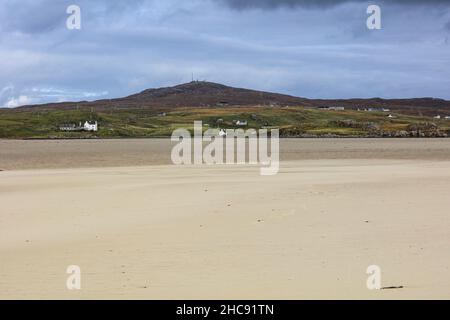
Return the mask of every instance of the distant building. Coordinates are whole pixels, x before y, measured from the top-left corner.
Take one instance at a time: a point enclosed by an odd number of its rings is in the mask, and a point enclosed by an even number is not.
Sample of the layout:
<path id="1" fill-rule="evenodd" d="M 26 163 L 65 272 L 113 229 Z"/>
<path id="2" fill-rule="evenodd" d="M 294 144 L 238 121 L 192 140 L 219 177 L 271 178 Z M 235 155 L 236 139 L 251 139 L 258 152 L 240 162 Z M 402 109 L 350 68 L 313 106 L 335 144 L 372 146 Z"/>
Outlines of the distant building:
<path id="1" fill-rule="evenodd" d="M 60 125 L 59 128 L 60 131 L 90 131 L 94 132 L 98 131 L 98 125 L 97 121 L 84 121 L 86 122 L 82 125 L 81 121 L 78 125 L 74 123 L 65 123 Z"/>
<path id="2" fill-rule="evenodd" d="M 217 103 L 216 106 L 221 107 L 225 107 L 229 105 L 229 102 L 227 101 L 221 101 Z"/>
<path id="3" fill-rule="evenodd" d="M 248 122 L 244 120 L 238 120 L 234 121 L 235 125 L 238 126 L 247 126 L 248 124 Z"/>
<path id="4" fill-rule="evenodd" d="M 345 107 L 339 106 L 321 106 L 317 108 L 320 109 L 334 111 L 344 111 L 345 109 Z"/>
<path id="5" fill-rule="evenodd" d="M 386 108 L 372 107 L 358 107 L 358 111 L 375 112 L 390 112 L 390 109 Z"/>
<path id="6" fill-rule="evenodd" d="M 79 129 L 79 128 L 76 124 L 72 123 L 64 123 L 59 126 L 59 130 L 62 131 L 78 131 Z"/>
<path id="7" fill-rule="evenodd" d="M 83 127 L 84 130 L 87 131 L 94 131 L 94 132 L 98 131 L 98 125 L 97 121 L 86 121 Z"/>
<path id="8" fill-rule="evenodd" d="M 162 112 L 158 114 L 158 117 L 165 117 L 166 116 L 166 112 Z"/>
<path id="9" fill-rule="evenodd" d="M 438 115 L 433 118 L 435 119 L 441 119 L 441 117 L 442 116 Z"/>
<path id="10" fill-rule="evenodd" d="M 450 120 L 450 116 L 445 116 L 445 118 L 446 120 Z"/>

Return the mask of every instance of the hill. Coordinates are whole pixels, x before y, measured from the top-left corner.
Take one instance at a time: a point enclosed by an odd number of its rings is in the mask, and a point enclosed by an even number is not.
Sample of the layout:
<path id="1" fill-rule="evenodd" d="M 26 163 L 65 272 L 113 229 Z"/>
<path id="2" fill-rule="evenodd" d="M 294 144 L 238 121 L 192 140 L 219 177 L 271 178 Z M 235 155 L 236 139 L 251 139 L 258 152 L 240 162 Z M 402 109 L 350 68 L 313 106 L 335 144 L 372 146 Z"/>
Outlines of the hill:
<path id="1" fill-rule="evenodd" d="M 444 116 L 450 115 L 450 101 L 430 98 L 412 99 L 379 99 L 315 100 L 274 93 L 231 87 L 216 83 L 195 81 L 171 87 L 150 89 L 122 98 L 91 101 L 55 103 L 20 107 L 12 109 L 0 109 L 0 138 L 40 138 L 149 137 L 169 136 L 174 129 L 180 127 L 192 127 L 193 120 L 202 120 L 206 127 L 221 127 L 232 128 L 236 126 L 233 120 L 247 121 L 249 127 L 257 129 L 262 127 L 279 128 L 282 136 L 290 137 L 343 136 L 445 136 L 450 134 L 450 120 L 445 120 Z M 58 126 L 63 123 L 79 123 L 88 120 L 98 120 L 100 129 L 97 133 L 77 132 L 60 132 Z M 338 107 L 346 107 L 340 111 L 331 111 L 322 107 Z M 441 114 L 442 119 L 433 119 L 436 114 Z M 373 108 L 370 112 L 361 110 Z M 384 108 L 390 112 L 378 111 Z"/>
<path id="2" fill-rule="evenodd" d="M 101 100 L 90 102 L 83 101 L 79 102 L 72 102 L 54 103 L 19 107 L 18 109 L 26 110 L 30 108 L 44 110 L 50 110 L 56 108 L 60 110 L 77 109 L 86 109 L 95 108 L 96 110 L 138 108 L 151 108 L 161 110 L 173 109 L 180 107 L 210 107 L 223 106 L 276 105 L 280 106 L 289 105 L 298 105 L 306 103 L 307 99 L 300 98 L 281 94 L 238 88 L 231 87 L 215 83 L 199 81 L 192 82 L 178 85 L 171 87 L 166 87 L 154 89 L 148 89 L 136 94 L 121 98 Z"/>
<path id="3" fill-rule="evenodd" d="M 434 98 L 388 99 L 375 98 L 367 99 L 310 99 L 275 93 L 232 87 L 216 83 L 200 81 L 195 81 L 174 86 L 154 89 L 148 89 L 136 94 L 121 98 L 92 101 L 68 102 L 23 106 L 15 109 L 22 110 L 36 109 L 43 110 L 68 110 L 83 109 L 87 110 L 94 109 L 99 111 L 124 109 L 149 108 L 160 111 L 172 110 L 176 108 L 184 107 L 205 108 L 223 106 L 221 107 L 242 106 L 301 106 L 305 107 L 340 106 L 355 110 L 359 108 L 385 108 L 405 114 L 421 116 L 450 115 L 450 101 Z"/>

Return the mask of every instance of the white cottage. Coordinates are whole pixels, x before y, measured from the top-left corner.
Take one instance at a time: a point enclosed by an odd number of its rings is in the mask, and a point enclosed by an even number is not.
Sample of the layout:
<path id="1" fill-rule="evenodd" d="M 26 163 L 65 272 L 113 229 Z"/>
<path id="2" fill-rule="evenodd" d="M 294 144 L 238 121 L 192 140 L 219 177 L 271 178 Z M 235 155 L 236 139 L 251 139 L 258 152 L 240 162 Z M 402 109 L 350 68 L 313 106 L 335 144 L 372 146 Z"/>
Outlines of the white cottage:
<path id="1" fill-rule="evenodd" d="M 84 124 L 83 129 L 86 131 L 94 131 L 94 132 L 98 131 L 98 125 L 97 121 L 86 121 Z"/>
<path id="2" fill-rule="evenodd" d="M 247 126 L 248 124 L 248 122 L 244 120 L 237 120 L 235 123 L 236 126 Z"/>

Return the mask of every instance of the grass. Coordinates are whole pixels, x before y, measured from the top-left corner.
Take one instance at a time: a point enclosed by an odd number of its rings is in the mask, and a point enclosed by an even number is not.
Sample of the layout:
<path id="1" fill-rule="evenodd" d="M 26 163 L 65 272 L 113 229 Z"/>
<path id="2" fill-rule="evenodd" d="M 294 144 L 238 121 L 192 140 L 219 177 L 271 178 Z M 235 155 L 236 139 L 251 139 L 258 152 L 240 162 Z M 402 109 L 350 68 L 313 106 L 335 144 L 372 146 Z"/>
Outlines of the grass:
<path id="1" fill-rule="evenodd" d="M 263 127 L 280 128 L 282 133 L 291 132 L 319 135 L 331 134 L 341 136 L 364 136 L 370 132 L 363 125 L 369 123 L 376 125 L 381 131 L 395 131 L 406 130 L 412 124 L 428 122 L 436 123 L 441 131 L 450 132 L 450 120 L 437 120 L 425 117 L 418 117 L 396 114 L 396 119 L 388 119 L 386 113 L 376 112 L 364 112 L 348 110 L 344 111 L 331 111 L 293 107 L 275 108 L 256 106 L 251 107 L 203 108 L 179 108 L 166 112 L 166 116 L 159 116 L 157 112 L 151 109 L 134 109 L 91 112 L 86 110 L 62 110 L 44 111 L 0 110 L 0 138 L 109 138 L 132 137 L 168 137 L 176 128 L 185 128 L 192 129 L 194 121 L 201 121 L 210 128 L 236 128 L 232 120 L 245 120 L 249 122 L 247 128 L 259 129 Z M 99 121 L 99 131 L 94 133 L 82 132 L 62 132 L 58 130 L 58 124 L 72 122 L 76 123 L 91 119 Z M 351 120 L 356 127 L 335 126 L 337 122 Z M 222 119 L 221 124 L 216 121 Z"/>

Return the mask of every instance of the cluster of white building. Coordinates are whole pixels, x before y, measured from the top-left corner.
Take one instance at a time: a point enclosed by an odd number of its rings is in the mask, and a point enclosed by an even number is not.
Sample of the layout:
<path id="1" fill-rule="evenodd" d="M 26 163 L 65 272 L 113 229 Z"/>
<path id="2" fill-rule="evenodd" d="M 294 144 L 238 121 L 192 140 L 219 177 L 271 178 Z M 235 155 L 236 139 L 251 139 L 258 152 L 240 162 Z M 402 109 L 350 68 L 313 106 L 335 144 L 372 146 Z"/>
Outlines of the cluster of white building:
<path id="1" fill-rule="evenodd" d="M 433 118 L 438 120 L 443 118 L 439 115 L 438 115 Z M 450 116 L 445 116 L 444 119 L 446 120 L 450 120 Z"/>
<path id="2" fill-rule="evenodd" d="M 341 106 L 319 106 L 318 109 L 334 111 L 344 111 L 345 109 L 345 107 Z"/>
<path id="3" fill-rule="evenodd" d="M 369 107 L 367 108 L 360 108 L 356 109 L 359 111 L 374 112 L 390 112 L 390 109 L 384 108 Z"/>
<path id="4" fill-rule="evenodd" d="M 98 122 L 96 121 L 85 121 L 85 123 L 80 122 L 78 125 L 74 123 L 69 123 L 61 124 L 59 127 L 60 131 L 82 131 L 97 132 L 98 130 Z"/>

